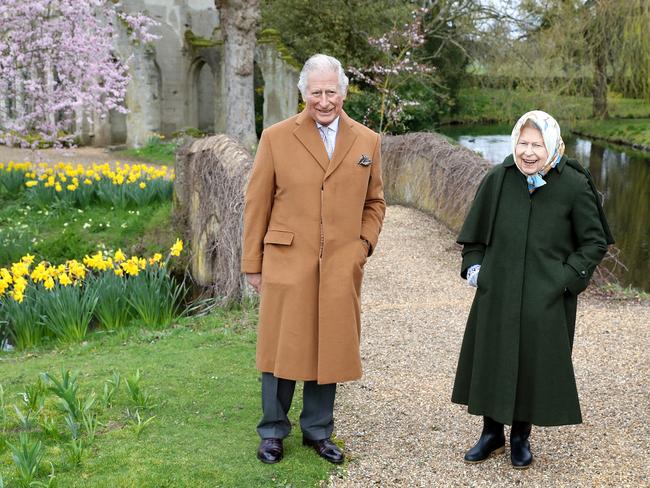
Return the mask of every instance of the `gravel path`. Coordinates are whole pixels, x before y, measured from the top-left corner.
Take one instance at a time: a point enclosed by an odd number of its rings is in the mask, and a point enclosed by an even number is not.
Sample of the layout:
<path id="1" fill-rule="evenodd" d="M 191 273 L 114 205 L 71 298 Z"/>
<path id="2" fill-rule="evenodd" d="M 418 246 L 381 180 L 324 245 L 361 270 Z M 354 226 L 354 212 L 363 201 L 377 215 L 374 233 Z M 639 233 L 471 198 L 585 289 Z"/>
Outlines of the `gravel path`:
<path id="1" fill-rule="evenodd" d="M 452 234 L 435 220 L 415 210 L 393 206 L 388 211 L 378 250 L 367 263 L 363 294 L 363 335 L 362 354 L 365 374 L 361 381 L 340 385 L 337 396 L 336 435 L 345 442 L 349 463 L 346 470 L 331 477 L 330 487 L 442 487 L 465 486 L 506 487 L 631 487 L 650 486 L 650 470 L 644 456 L 650 448 L 650 397 L 647 386 L 650 375 L 650 302 L 625 302 L 586 297 L 580 300 L 577 322 L 574 361 L 584 420 L 583 425 L 554 428 L 533 428 L 531 441 L 535 462 L 529 470 L 519 472 L 510 466 L 509 451 L 480 465 L 465 465 L 462 460 L 463 452 L 474 443 L 482 428 L 480 418 L 468 415 L 465 408 L 449 402 L 457 359 L 473 292 L 459 276 L 460 253 Z"/>
<path id="2" fill-rule="evenodd" d="M 62 162 L 75 164 L 78 163 L 87 164 L 98 163 L 102 164 L 107 162 L 112 163 L 118 160 L 122 162 L 138 162 L 137 158 L 133 158 L 120 155 L 119 157 L 114 153 L 104 148 L 96 147 L 80 147 L 73 149 L 43 149 L 35 151 L 0 145 L 0 162 L 8 163 L 10 161 L 21 162 L 29 161 L 33 163 L 45 162 L 54 163 Z"/>

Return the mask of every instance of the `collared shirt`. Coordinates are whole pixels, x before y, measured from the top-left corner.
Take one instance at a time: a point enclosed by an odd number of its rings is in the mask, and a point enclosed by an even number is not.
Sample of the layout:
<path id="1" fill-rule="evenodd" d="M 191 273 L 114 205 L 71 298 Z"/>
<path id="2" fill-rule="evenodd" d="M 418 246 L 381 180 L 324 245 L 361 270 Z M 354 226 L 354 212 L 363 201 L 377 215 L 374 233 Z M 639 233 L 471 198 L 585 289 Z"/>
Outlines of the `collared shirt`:
<path id="1" fill-rule="evenodd" d="M 323 131 L 328 131 L 328 137 L 330 141 L 332 149 L 332 154 L 335 148 L 336 138 L 339 124 L 340 116 L 337 116 L 328 126 L 324 126 L 324 125 L 317 122 L 316 123 L 320 135 Z M 331 154 L 328 154 L 330 157 L 331 159 Z M 321 134 L 321 139 L 323 136 Z"/>

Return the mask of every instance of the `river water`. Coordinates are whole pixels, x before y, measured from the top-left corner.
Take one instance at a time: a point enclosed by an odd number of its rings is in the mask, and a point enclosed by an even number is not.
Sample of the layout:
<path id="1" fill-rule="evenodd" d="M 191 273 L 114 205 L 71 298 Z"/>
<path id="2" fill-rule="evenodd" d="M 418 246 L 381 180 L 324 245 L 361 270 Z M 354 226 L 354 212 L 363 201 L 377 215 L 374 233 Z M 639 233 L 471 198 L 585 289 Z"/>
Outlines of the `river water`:
<path id="1" fill-rule="evenodd" d="M 619 259 L 628 269 L 618 268 L 615 272 L 624 286 L 630 285 L 650 292 L 650 153 L 636 151 L 622 146 L 616 146 L 563 132 L 566 149 L 565 153 L 568 157 L 577 159 L 589 169 L 599 190 L 604 194 L 604 208 L 620 254 Z M 510 140 L 511 126 L 493 125 L 470 125 L 441 127 L 437 130 L 455 140 L 462 145 L 482 154 L 486 159 L 496 164 L 501 162 L 511 151 Z"/>

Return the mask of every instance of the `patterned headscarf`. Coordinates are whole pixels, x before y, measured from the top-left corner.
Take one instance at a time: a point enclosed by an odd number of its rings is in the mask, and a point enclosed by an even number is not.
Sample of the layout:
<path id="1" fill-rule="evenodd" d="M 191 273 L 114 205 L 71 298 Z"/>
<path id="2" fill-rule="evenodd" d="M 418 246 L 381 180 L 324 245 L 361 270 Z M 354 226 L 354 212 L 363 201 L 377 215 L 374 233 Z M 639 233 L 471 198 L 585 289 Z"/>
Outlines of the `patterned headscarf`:
<path id="1" fill-rule="evenodd" d="M 528 188 L 531 194 L 538 188 L 546 184 L 543 178 L 549 171 L 557 165 L 564 153 L 565 147 L 564 143 L 561 137 L 559 124 L 552 116 L 545 112 L 538 110 L 528 112 L 519 118 L 512 131 L 511 138 L 512 153 L 516 164 L 519 170 L 527 176 Z M 533 175 L 527 175 L 518 167 L 515 149 L 519 139 L 521 130 L 525 123 L 529 120 L 541 131 L 546 149 L 548 153 L 548 159 L 540 170 Z"/>

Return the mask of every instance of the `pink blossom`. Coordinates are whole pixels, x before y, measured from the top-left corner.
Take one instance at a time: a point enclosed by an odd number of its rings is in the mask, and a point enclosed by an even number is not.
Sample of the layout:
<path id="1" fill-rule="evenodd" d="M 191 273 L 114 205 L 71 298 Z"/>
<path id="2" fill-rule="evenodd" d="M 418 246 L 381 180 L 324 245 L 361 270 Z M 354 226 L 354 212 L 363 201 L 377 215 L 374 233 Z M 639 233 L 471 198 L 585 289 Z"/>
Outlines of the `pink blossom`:
<path id="1" fill-rule="evenodd" d="M 28 145 L 28 136 L 38 134 L 45 140 L 56 144 L 69 143 L 72 138 L 77 111 L 82 108 L 87 117 L 94 113 L 104 117 L 113 108 L 124 110 L 123 103 L 129 81 L 127 61 L 118 59 L 115 48 L 120 21 L 124 23 L 132 41 L 148 42 L 156 38 L 148 31 L 156 22 L 141 14 L 125 14 L 118 10 L 120 6 L 109 0 L 0 0 L 0 143 Z"/>
<path id="2" fill-rule="evenodd" d="M 351 67 L 347 68 L 353 78 L 376 89 L 381 95 L 381 105 L 375 109 L 379 112 L 379 128 L 380 132 L 391 126 L 395 126 L 406 117 L 404 108 L 410 106 L 417 106 L 419 102 L 401 99 L 396 90 L 412 76 L 429 74 L 435 71 L 433 67 L 419 63 L 412 58 L 413 52 L 425 43 L 425 36 L 423 30 L 423 18 L 430 10 L 426 8 L 419 8 L 412 12 L 413 21 L 399 27 L 395 26 L 392 30 L 377 38 L 368 38 L 368 44 L 377 49 L 380 60 L 364 68 Z M 366 117 L 366 122 L 371 113 L 373 108 L 369 108 Z"/>

